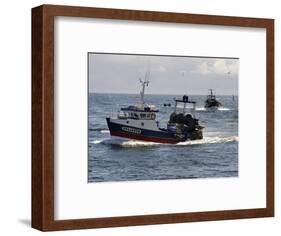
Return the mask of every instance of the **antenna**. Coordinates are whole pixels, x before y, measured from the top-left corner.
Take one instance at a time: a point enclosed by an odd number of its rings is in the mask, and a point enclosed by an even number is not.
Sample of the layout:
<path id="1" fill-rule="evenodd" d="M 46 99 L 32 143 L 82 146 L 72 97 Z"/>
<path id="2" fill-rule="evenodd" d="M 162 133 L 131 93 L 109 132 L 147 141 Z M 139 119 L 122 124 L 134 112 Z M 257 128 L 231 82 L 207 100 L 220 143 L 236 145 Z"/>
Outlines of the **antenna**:
<path id="1" fill-rule="evenodd" d="M 144 79 L 147 84 L 148 87 L 148 83 L 150 78 L 150 62 L 148 65 L 148 69 L 145 74 L 145 78 Z"/>
<path id="2" fill-rule="evenodd" d="M 149 67 L 145 74 L 145 77 L 143 81 L 141 78 L 139 80 L 141 84 L 142 88 L 141 93 L 140 91 L 141 98 L 141 102 L 144 106 L 145 101 L 144 103 L 144 97 L 145 87 L 149 87 L 148 86 L 150 82 L 149 80 L 150 74 L 150 64 Z"/>

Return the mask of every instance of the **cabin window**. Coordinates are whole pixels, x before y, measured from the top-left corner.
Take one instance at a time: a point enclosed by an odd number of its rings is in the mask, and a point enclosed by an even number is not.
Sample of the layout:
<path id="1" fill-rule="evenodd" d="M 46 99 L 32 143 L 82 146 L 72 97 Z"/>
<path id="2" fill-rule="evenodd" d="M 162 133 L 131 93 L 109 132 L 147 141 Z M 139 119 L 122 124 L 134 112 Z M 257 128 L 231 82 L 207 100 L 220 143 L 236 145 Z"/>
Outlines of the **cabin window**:
<path id="1" fill-rule="evenodd" d="M 126 121 L 127 124 L 129 124 L 129 121 Z"/>
<path id="2" fill-rule="evenodd" d="M 144 123 L 142 121 L 141 125 L 144 126 Z"/>
<path id="3" fill-rule="evenodd" d="M 139 118 L 137 113 L 132 113 L 130 114 L 131 118 L 136 119 L 138 119 Z"/>
<path id="4" fill-rule="evenodd" d="M 140 115 L 141 118 L 145 118 L 146 116 L 146 114 L 142 113 Z"/>

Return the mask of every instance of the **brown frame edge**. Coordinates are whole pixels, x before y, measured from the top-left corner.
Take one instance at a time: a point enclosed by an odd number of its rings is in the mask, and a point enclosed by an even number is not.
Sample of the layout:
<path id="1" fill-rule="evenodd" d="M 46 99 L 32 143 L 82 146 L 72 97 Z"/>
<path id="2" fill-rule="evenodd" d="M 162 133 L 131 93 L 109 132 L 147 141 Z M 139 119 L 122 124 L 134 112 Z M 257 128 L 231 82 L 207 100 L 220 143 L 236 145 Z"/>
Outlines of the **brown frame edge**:
<path id="1" fill-rule="evenodd" d="M 32 227 L 44 231 L 94 228 L 173 223 L 250 218 L 265 217 L 270 217 L 274 216 L 274 20 L 253 18 L 175 13 L 96 8 L 82 7 L 47 5 L 43 5 L 32 9 Z M 54 16 L 89 17 L 108 19 L 135 20 L 161 22 L 235 26 L 266 28 L 267 53 L 266 57 L 267 69 L 267 80 L 266 84 L 267 98 L 267 133 L 266 196 L 266 208 L 188 213 L 161 214 L 87 219 L 61 220 L 54 220 Z"/>

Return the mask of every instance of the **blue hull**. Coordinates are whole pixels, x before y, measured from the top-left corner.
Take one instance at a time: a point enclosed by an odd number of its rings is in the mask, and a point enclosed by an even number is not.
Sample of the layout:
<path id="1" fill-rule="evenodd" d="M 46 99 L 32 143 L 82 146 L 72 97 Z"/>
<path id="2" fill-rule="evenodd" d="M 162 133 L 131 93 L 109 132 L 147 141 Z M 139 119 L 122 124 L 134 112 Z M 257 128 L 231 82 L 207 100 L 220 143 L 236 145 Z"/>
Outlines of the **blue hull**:
<path id="1" fill-rule="evenodd" d="M 159 129 L 159 131 L 150 130 L 138 128 L 135 127 L 118 124 L 115 123 L 110 121 L 110 118 L 106 118 L 109 130 L 111 135 L 114 136 L 132 139 L 144 141 L 154 142 L 161 143 L 176 143 L 180 142 L 185 141 L 189 138 L 183 135 L 180 137 L 171 132 L 167 130 L 163 130 Z"/>

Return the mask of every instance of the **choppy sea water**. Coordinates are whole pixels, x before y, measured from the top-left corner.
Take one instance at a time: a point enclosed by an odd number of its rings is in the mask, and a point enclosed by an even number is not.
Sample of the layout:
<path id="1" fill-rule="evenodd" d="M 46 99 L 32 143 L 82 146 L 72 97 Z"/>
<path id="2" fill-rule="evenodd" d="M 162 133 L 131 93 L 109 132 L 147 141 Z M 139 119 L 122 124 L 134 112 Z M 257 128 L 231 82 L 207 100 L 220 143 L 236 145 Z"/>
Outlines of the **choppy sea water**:
<path id="1" fill-rule="evenodd" d="M 197 178 L 238 177 L 238 97 L 226 96 L 217 96 L 217 99 L 222 103 L 222 107 L 215 109 L 204 109 L 204 102 L 207 96 L 190 96 L 190 100 L 195 100 L 197 103 L 196 116 L 204 127 L 202 140 L 187 141 L 176 144 L 162 144 L 132 140 L 123 140 L 110 137 L 105 118 L 116 113 L 118 105 L 131 105 L 139 102 L 139 95 L 117 94 L 91 94 L 90 92 L 88 102 L 88 182 L 151 180 L 182 179 Z M 173 108 L 175 95 L 146 95 L 146 102 L 157 106 L 160 111 L 157 115 L 157 118 L 160 122 L 160 126 L 165 127 Z M 170 103 L 172 107 L 165 107 L 163 103 Z"/>

